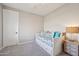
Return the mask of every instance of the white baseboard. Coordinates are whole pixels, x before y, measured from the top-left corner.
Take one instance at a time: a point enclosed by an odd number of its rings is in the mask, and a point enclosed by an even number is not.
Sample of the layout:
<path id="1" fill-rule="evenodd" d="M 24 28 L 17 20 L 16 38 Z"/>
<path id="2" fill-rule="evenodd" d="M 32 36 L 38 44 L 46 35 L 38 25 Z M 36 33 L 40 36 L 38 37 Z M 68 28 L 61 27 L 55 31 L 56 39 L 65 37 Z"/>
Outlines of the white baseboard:
<path id="1" fill-rule="evenodd" d="M 16 45 L 28 44 L 26 43 L 34 42 L 32 41 L 28 41 L 26 42 L 20 42 Z"/>
<path id="2" fill-rule="evenodd" d="M 20 42 L 14 45 L 19 45 L 26 44 L 34 41 L 32 40 L 30 41 L 24 42 Z M 0 47 L 0 51 L 1 50 L 6 47 L 2 47 L 1 49 Z M 8 47 L 8 46 L 7 45 L 7 47 Z"/>

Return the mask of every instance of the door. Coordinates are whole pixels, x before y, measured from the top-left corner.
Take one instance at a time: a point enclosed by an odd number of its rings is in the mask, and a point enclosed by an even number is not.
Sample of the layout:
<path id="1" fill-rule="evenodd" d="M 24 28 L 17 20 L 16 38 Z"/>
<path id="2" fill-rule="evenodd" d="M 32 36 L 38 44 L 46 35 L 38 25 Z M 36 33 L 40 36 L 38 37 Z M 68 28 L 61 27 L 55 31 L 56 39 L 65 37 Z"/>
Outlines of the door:
<path id="1" fill-rule="evenodd" d="M 3 47 L 14 45 L 18 43 L 18 21 L 19 15 L 17 11 L 7 10 L 9 9 L 3 9 Z"/>

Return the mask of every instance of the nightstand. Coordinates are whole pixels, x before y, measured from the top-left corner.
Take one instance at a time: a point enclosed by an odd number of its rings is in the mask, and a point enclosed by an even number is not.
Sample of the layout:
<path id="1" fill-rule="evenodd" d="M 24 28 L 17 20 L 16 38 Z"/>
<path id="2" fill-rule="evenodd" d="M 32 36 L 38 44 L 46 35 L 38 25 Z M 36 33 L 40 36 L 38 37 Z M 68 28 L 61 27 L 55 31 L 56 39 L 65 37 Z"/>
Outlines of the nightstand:
<path id="1" fill-rule="evenodd" d="M 68 40 L 64 40 L 64 52 L 65 52 L 73 56 L 78 56 L 79 54 L 79 42 L 77 41 Z"/>

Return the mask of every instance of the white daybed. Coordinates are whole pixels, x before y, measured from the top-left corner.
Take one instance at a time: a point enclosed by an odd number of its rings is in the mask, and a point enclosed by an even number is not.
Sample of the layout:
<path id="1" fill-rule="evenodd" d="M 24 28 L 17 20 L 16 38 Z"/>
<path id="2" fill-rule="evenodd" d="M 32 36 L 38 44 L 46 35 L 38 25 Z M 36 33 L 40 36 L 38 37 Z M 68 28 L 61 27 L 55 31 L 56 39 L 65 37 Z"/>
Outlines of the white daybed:
<path id="1" fill-rule="evenodd" d="M 36 43 L 46 51 L 49 55 L 54 56 L 59 54 L 60 52 L 61 54 L 62 48 L 62 40 L 60 36 L 60 38 L 56 38 L 50 37 L 52 35 L 44 32 L 41 33 L 37 33 L 36 36 Z"/>

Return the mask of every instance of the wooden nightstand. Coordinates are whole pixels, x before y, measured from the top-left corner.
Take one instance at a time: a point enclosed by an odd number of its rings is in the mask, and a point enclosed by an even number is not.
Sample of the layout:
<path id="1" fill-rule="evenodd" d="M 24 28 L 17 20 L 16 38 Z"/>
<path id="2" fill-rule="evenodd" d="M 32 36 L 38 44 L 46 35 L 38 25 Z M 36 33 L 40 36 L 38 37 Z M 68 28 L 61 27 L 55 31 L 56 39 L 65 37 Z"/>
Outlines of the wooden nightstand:
<path id="1" fill-rule="evenodd" d="M 77 41 L 65 40 L 64 41 L 64 52 L 65 52 L 69 54 L 74 56 L 78 56 L 79 54 L 79 42 Z"/>

